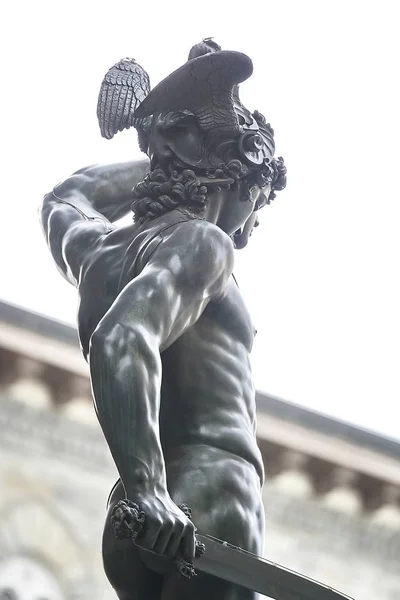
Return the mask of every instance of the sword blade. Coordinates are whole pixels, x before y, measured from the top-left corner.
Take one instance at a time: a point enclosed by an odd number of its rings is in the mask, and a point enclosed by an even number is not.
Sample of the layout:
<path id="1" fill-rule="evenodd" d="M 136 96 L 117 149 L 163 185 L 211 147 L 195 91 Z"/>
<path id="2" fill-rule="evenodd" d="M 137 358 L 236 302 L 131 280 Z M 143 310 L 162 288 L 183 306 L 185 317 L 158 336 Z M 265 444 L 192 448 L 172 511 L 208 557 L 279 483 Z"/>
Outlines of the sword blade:
<path id="1" fill-rule="evenodd" d="M 239 548 L 207 535 L 196 534 L 198 541 L 204 544 L 206 549 L 204 555 L 194 561 L 195 568 L 199 571 L 216 576 L 230 582 L 259 593 L 275 600 L 352 600 L 351 598 L 327 586 Z"/>

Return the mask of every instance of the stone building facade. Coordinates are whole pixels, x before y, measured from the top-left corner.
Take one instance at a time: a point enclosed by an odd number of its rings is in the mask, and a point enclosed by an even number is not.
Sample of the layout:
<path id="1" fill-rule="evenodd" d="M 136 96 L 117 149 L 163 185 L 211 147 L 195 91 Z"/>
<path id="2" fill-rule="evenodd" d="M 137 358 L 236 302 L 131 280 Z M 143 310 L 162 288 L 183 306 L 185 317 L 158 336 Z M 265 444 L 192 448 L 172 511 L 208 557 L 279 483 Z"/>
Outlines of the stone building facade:
<path id="1" fill-rule="evenodd" d="M 110 600 L 115 597 L 102 571 L 100 547 L 106 500 L 117 475 L 92 408 L 87 367 L 81 357 L 73 328 L 4 303 L 0 305 L 0 600 Z M 266 518 L 265 557 L 323 582 L 361 600 L 400 600 L 400 444 L 316 414 L 263 394 L 258 394 L 258 436 L 265 463 L 267 479 L 264 491 Z"/>

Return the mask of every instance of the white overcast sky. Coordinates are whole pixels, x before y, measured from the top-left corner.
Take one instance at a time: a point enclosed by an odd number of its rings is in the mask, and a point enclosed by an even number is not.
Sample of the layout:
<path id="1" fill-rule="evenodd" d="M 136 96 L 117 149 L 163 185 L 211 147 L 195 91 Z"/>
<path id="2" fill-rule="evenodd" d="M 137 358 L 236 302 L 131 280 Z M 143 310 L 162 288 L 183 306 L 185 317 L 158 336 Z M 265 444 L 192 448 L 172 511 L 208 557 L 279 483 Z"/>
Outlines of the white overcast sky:
<path id="1" fill-rule="evenodd" d="M 76 291 L 62 280 L 52 263 L 39 231 L 36 210 L 42 195 L 75 170 L 89 164 L 125 160 L 139 155 L 135 132 L 125 132 L 109 142 L 100 137 L 96 117 L 97 93 L 106 70 L 122 57 L 133 56 L 148 70 L 153 85 L 185 61 L 190 47 L 204 37 L 213 36 L 224 48 L 245 51 L 254 61 L 254 76 L 240 87 L 242 99 L 249 108 L 262 111 L 275 129 L 278 154 L 284 155 L 288 168 L 288 188 L 260 213 L 261 223 L 246 251 L 238 252 L 236 273 L 258 331 L 253 357 L 256 386 L 268 393 L 400 440 L 399 311 L 400 203 L 398 178 L 400 126 L 399 62 L 400 54 L 398 2 L 394 1 L 294 1 L 218 2 L 93 1 L 3 3 L 2 24 L 2 209 L 0 298 L 73 324 L 76 305 Z"/>

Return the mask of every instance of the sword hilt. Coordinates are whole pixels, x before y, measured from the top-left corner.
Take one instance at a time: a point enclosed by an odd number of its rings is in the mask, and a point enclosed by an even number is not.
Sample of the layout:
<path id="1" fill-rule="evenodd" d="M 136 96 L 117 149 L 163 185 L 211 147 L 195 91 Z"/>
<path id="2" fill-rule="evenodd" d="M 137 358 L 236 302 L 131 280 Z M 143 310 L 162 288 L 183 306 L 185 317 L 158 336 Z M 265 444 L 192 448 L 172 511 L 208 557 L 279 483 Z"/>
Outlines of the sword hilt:
<path id="1" fill-rule="evenodd" d="M 134 541 L 143 528 L 145 520 L 145 513 L 141 511 L 138 505 L 127 499 L 116 503 L 111 513 L 111 517 L 110 517 L 115 536 L 119 539 L 131 539 Z"/>
<path id="2" fill-rule="evenodd" d="M 130 539 L 134 542 L 144 526 L 146 515 L 137 504 L 127 499 L 116 502 L 111 514 L 111 522 L 115 535 L 119 539 Z M 192 562 L 187 561 L 182 558 L 175 558 L 174 562 L 177 572 L 180 576 L 189 579 L 197 575 Z M 196 559 L 204 555 L 205 549 L 205 545 L 196 539 L 195 554 Z M 179 507 L 187 518 L 191 520 L 191 509 L 185 504 L 180 504 Z"/>

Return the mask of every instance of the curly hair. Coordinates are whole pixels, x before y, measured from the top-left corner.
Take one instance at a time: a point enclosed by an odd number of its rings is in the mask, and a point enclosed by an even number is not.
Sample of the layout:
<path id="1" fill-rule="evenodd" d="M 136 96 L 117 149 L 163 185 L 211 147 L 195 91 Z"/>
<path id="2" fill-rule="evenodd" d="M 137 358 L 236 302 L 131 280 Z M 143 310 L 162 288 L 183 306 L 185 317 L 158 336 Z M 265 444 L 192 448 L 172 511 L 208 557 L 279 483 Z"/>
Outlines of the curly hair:
<path id="1" fill-rule="evenodd" d="M 176 160 L 169 165 L 169 173 L 160 167 L 156 168 L 147 175 L 143 181 L 138 183 L 133 189 L 133 201 L 131 208 L 137 221 L 142 222 L 148 219 L 153 219 L 179 207 L 184 208 L 196 214 L 200 214 L 206 207 L 210 187 L 221 187 L 216 184 L 207 187 L 201 183 L 194 171 L 186 168 Z M 226 164 L 222 164 L 215 170 L 206 172 L 206 176 L 212 181 L 213 178 L 228 177 L 236 182 L 243 174 L 243 164 L 237 160 L 233 160 Z"/>
<path id="2" fill-rule="evenodd" d="M 138 183 L 133 189 L 132 193 L 133 197 L 131 208 L 134 214 L 135 221 L 142 223 L 146 220 L 156 218 L 179 207 L 200 216 L 206 207 L 209 193 L 212 189 L 220 189 L 224 187 L 231 190 L 240 185 L 240 199 L 245 202 L 251 198 L 251 188 L 255 185 L 262 187 L 269 183 L 271 184 L 271 192 L 268 204 L 275 198 L 274 190 L 279 190 L 285 188 L 286 178 L 286 170 L 282 158 L 272 159 L 270 164 L 261 166 L 256 169 L 250 169 L 239 160 L 233 159 L 226 163 L 221 163 L 216 169 L 204 171 L 210 183 L 206 186 L 202 184 L 197 174 L 177 160 L 171 161 L 167 172 L 158 166 L 148 174 L 143 181 Z M 213 184 L 211 180 L 223 178 L 234 182 L 225 184 L 217 183 Z"/>
<path id="3" fill-rule="evenodd" d="M 196 213 L 200 213 L 205 208 L 207 195 L 207 188 L 201 184 L 193 171 L 189 169 L 185 169 L 181 171 L 174 170 L 171 174 L 167 174 L 160 166 L 146 176 L 144 180 L 136 185 L 133 190 L 133 202 L 131 207 L 136 219 L 142 222 L 147 219 L 153 219 L 178 207 L 185 207 Z"/>

